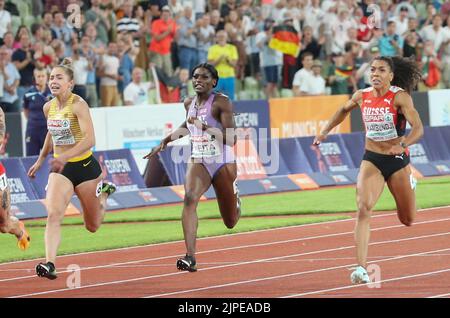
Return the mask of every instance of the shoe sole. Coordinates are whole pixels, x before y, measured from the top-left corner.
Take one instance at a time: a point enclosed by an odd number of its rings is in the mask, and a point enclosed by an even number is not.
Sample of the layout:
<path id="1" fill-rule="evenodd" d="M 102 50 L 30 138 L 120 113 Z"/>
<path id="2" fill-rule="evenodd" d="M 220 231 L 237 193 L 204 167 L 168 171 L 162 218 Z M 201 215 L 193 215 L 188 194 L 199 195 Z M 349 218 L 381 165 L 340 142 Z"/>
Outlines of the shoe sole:
<path id="1" fill-rule="evenodd" d="M 49 273 L 47 269 L 39 265 L 37 265 L 36 268 L 36 272 L 37 276 L 42 277 L 44 277 L 48 279 L 53 280 L 57 278 L 57 276 L 53 274 Z"/>
<path id="2" fill-rule="evenodd" d="M 196 272 L 197 270 L 197 268 L 192 266 L 184 260 L 180 259 L 181 260 L 177 260 L 177 269 L 183 271 Z"/>

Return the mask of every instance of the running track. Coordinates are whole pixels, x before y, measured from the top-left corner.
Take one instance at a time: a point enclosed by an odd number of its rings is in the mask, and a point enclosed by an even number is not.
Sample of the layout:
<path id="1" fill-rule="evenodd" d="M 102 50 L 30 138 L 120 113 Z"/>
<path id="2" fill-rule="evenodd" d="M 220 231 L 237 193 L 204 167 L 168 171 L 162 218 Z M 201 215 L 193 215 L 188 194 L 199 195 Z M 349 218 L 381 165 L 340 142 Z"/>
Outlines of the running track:
<path id="1" fill-rule="evenodd" d="M 408 228 L 400 224 L 395 213 L 390 212 L 376 214 L 372 219 L 371 243 L 369 248 L 370 264 L 379 265 L 381 277 L 380 288 L 370 288 L 365 285 L 351 285 L 349 279 L 349 268 L 354 264 L 353 219 L 206 238 L 198 241 L 198 255 L 199 271 L 195 273 L 180 272 L 175 269 L 175 259 L 184 253 L 184 242 L 177 242 L 58 257 L 59 279 L 51 281 L 34 276 L 34 267 L 38 260 L 0 264 L 0 297 L 183 297 L 218 297 L 222 298 L 243 297 L 435 297 L 450 298 L 450 207 L 419 211 L 414 226 Z M 74 273 L 63 270 L 71 264 L 76 264 L 81 267 L 80 276 L 81 287 L 73 289 L 67 287 L 67 278 Z"/>

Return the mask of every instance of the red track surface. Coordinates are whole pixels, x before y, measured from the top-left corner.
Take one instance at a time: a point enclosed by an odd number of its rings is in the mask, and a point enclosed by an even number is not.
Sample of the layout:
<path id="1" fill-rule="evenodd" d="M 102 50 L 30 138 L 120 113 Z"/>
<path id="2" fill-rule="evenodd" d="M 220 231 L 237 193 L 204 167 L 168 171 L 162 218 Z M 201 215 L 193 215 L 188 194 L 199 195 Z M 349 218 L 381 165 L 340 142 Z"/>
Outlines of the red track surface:
<path id="1" fill-rule="evenodd" d="M 209 238 L 199 240 L 197 260 L 200 270 L 196 273 L 178 272 L 175 267 L 175 259 L 185 253 L 183 242 L 178 242 L 99 252 L 58 257 L 59 279 L 51 281 L 34 276 L 34 266 L 40 260 L 0 264 L 0 297 L 209 297 L 434 297 L 450 297 L 450 207 L 420 211 L 413 226 L 408 228 L 400 224 L 395 213 L 378 214 L 372 218 L 371 244 L 369 248 L 370 264 L 380 267 L 379 288 L 368 288 L 372 285 L 351 285 L 349 268 L 355 264 L 353 235 L 354 219 Z M 81 267 L 79 288 L 67 288 L 67 280 L 74 274 L 63 270 L 72 264 L 76 264 Z"/>

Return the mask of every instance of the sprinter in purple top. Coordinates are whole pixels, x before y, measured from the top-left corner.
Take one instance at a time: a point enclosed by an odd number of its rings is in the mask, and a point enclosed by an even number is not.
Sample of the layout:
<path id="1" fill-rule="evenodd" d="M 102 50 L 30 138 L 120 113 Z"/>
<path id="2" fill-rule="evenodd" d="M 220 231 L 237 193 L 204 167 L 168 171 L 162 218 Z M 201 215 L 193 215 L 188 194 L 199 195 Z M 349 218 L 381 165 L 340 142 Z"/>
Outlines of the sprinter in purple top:
<path id="1" fill-rule="evenodd" d="M 185 184 L 185 194 L 182 221 L 186 247 L 187 251 L 186 256 L 177 260 L 177 269 L 193 272 L 197 270 L 195 257 L 198 220 L 196 209 L 200 198 L 212 184 L 215 190 L 221 215 L 226 226 L 231 229 L 237 224 L 241 213 L 239 196 L 236 184 L 237 174 L 237 168 L 232 147 L 236 142 L 237 137 L 234 132 L 235 126 L 232 103 L 226 95 L 213 93 L 219 79 L 217 71 L 211 64 L 203 63 L 196 66 L 191 73 L 193 84 L 197 96 L 185 98 L 184 105 L 187 113 L 186 120 L 176 131 L 162 140 L 160 144 L 143 158 L 147 159 L 165 149 L 168 143 L 188 135 L 191 139 L 191 157 L 188 163 Z"/>

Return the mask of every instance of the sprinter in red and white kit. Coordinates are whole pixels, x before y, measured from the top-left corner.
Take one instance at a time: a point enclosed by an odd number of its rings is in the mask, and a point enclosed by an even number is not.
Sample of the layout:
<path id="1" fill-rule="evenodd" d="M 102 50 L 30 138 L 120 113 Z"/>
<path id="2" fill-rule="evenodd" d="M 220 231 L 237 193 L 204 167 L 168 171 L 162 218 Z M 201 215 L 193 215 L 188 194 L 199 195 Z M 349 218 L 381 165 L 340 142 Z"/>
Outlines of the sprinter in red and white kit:
<path id="1" fill-rule="evenodd" d="M 411 225 L 416 214 L 415 193 L 415 180 L 411 173 L 408 146 L 417 142 L 423 136 L 423 127 L 418 113 L 414 107 L 410 93 L 420 79 L 421 73 L 414 60 L 398 57 L 376 57 L 371 64 L 371 87 L 356 92 L 349 101 L 336 112 L 323 130 L 314 140 L 313 144 L 317 145 L 324 140 L 329 132 L 343 120 L 355 107 L 360 107 L 366 132 L 365 153 L 361 163 L 358 177 L 356 198 L 358 211 L 355 232 L 357 266 L 351 275 L 351 282 L 356 283 L 369 283 L 370 279 L 366 271 L 369 239 L 370 233 L 370 216 L 372 210 L 383 191 L 385 181 L 396 202 L 398 218 L 406 227 Z M 409 135 L 405 135 L 406 121 L 412 126 Z"/>

